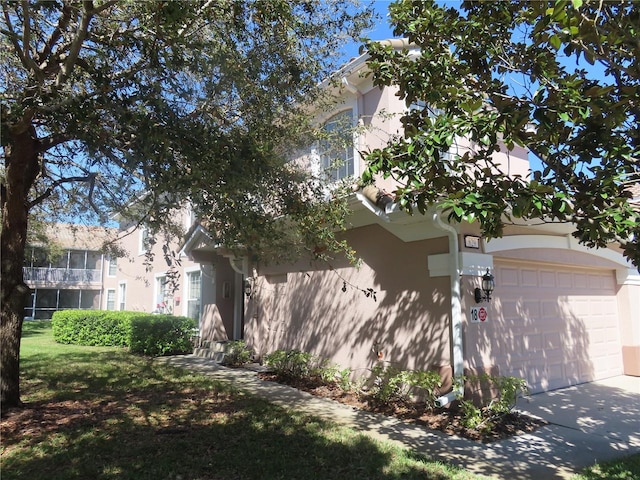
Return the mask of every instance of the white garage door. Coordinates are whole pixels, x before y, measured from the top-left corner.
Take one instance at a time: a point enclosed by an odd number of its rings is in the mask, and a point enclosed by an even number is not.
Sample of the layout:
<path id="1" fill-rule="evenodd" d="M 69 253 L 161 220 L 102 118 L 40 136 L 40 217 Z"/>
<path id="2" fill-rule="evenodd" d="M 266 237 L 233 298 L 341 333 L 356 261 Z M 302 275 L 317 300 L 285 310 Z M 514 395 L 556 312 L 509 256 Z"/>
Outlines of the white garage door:
<path id="1" fill-rule="evenodd" d="M 617 306 L 615 276 L 613 271 L 496 260 L 495 267 L 496 284 L 494 300 L 496 316 L 492 326 L 497 337 L 496 348 L 492 353 L 502 375 L 512 375 L 526 378 L 533 393 L 622 374 L 622 358 Z M 512 338 L 501 338 L 500 325 L 503 333 Z"/>

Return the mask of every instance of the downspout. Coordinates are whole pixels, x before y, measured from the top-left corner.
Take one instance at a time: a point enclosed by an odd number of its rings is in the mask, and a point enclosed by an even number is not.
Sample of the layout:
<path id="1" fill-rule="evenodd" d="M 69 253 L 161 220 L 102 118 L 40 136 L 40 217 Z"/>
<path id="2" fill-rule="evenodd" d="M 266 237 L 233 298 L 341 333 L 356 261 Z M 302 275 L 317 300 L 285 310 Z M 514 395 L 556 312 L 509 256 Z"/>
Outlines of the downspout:
<path id="1" fill-rule="evenodd" d="M 443 231 L 447 232 L 449 241 L 449 252 L 451 257 L 450 268 L 451 313 L 450 330 L 450 337 L 453 373 L 453 390 L 435 400 L 437 405 L 442 407 L 450 403 L 463 393 L 461 386 L 456 384 L 455 379 L 463 375 L 464 371 L 464 356 L 462 332 L 462 314 L 460 281 L 459 250 L 458 233 L 454 227 L 449 224 L 443 222 L 439 212 L 433 213 L 433 220 L 436 226 Z"/>

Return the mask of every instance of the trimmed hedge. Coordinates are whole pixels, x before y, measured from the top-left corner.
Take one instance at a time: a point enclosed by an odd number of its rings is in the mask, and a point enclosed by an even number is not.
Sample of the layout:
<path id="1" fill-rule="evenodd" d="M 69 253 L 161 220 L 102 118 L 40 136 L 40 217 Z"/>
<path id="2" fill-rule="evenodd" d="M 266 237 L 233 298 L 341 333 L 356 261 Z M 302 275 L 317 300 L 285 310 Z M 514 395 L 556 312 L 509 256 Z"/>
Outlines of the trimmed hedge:
<path id="1" fill-rule="evenodd" d="M 192 350 L 191 336 L 196 323 L 191 318 L 166 315 L 156 315 L 137 312 L 119 311 L 72 310 L 55 312 L 52 318 L 52 328 L 55 341 L 62 343 L 93 346 L 115 346 L 128 347 L 132 353 L 137 353 L 153 356 L 187 353 Z"/>
<path id="2" fill-rule="evenodd" d="M 130 320 L 134 312 L 85 310 L 67 310 L 54 312 L 52 319 L 52 328 L 54 339 L 59 343 L 93 346 L 117 346 L 124 347 L 129 346 L 130 328 Z"/>
<path id="3" fill-rule="evenodd" d="M 153 315 L 145 314 L 131 317 L 131 331 L 129 347 L 131 352 L 154 356 L 180 354 L 192 351 L 193 345 L 191 341 L 193 330 L 196 326 L 195 322 L 192 318 L 167 315 Z"/>

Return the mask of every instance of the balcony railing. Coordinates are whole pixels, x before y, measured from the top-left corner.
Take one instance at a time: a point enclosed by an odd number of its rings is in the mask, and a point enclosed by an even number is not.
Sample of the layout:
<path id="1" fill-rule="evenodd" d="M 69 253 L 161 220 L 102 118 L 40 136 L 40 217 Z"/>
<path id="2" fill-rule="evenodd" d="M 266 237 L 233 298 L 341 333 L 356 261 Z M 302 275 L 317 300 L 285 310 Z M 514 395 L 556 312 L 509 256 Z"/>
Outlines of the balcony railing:
<path id="1" fill-rule="evenodd" d="M 23 273 L 25 282 L 55 284 L 76 284 L 101 283 L 101 270 L 97 269 L 68 269 L 58 268 L 36 267 L 23 267 Z"/>

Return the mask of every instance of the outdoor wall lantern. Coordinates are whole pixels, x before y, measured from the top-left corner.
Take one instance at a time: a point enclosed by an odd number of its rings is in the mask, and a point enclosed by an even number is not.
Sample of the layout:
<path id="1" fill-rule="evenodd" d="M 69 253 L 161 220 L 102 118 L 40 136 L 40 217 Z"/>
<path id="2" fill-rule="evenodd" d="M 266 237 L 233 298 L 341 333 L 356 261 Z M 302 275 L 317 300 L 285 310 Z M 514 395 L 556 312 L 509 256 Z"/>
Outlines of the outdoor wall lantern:
<path id="1" fill-rule="evenodd" d="M 495 285 L 494 276 L 490 273 L 488 267 L 486 273 L 482 277 L 482 288 L 475 288 L 474 294 L 476 303 L 479 303 L 483 301 L 491 301 L 491 293 L 493 292 Z"/>
<path id="2" fill-rule="evenodd" d="M 244 284 L 244 292 L 247 297 L 250 297 L 252 294 L 253 289 L 252 286 L 250 279 L 245 279 Z"/>

